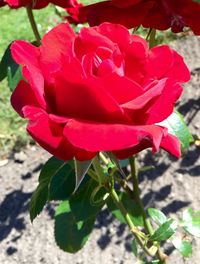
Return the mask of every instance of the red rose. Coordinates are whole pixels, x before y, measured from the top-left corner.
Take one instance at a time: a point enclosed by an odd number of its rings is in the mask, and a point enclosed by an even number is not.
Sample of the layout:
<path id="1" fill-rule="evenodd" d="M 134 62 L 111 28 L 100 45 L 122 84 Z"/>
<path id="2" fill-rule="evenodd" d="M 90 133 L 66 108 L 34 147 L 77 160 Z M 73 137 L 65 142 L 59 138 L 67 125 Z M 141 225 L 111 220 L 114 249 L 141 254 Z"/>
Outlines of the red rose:
<path id="1" fill-rule="evenodd" d="M 195 2 L 191 0 L 157 0 L 152 8 L 143 21 L 143 25 L 146 27 L 157 28 L 155 29 L 163 30 L 171 28 L 173 32 L 177 33 L 183 31 L 183 27 L 190 27 L 194 34 L 200 35 L 200 4 Z"/>
<path id="2" fill-rule="evenodd" d="M 184 27 L 190 27 L 196 35 L 200 35 L 200 4 L 197 3 L 191 0 L 130 0 L 126 1 L 116 0 L 111 0 L 93 4 L 80 8 L 79 13 L 79 21 L 82 22 L 88 21 L 91 26 L 97 25 L 103 22 L 107 21 L 121 24 L 130 28 L 136 27 L 142 24 L 145 27 L 158 29 L 163 30 L 171 28 L 173 32 L 182 32 Z"/>
<path id="3" fill-rule="evenodd" d="M 51 2 L 51 3 L 59 6 L 65 8 L 72 7 L 76 7 L 78 4 L 79 3 L 75 0 L 52 0 L 48 1 Z"/>
<path id="4" fill-rule="evenodd" d="M 23 66 L 23 75 L 27 82 L 21 81 L 11 96 L 11 102 L 15 110 L 23 117 L 29 120 L 27 129 L 31 136 L 43 147 L 58 158 L 65 160 L 75 157 L 81 160 L 91 159 L 98 151 L 113 151 L 120 158 L 124 158 L 150 147 L 156 152 L 161 147 L 176 156 L 180 156 L 180 145 L 177 138 L 169 134 L 166 128 L 157 124 L 164 120 L 172 113 L 174 105 L 182 91 L 181 83 L 188 81 L 190 77 L 189 72 L 180 55 L 166 45 L 149 49 L 145 40 L 136 35 L 131 35 L 127 29 L 120 25 L 105 23 L 98 27 L 90 28 L 83 28 L 79 34 L 75 34 L 68 24 L 60 24 L 44 36 L 41 46 L 38 48 L 24 41 L 15 41 L 11 48 L 14 60 Z"/>
<path id="5" fill-rule="evenodd" d="M 11 8 L 15 8 L 24 7 L 28 5 L 29 4 L 31 5 L 33 9 L 38 9 L 43 8 L 48 5 L 48 1 L 46 0 L 5 0 L 5 1 Z"/>
<path id="6" fill-rule="evenodd" d="M 63 17 L 64 21 L 66 18 L 67 20 L 70 24 L 73 24 L 78 25 L 76 24 L 87 22 L 84 20 L 85 21 L 80 21 L 79 12 L 81 6 L 82 8 L 83 4 L 79 3 L 76 1 L 74 1 L 74 5 L 70 7 L 67 7 L 66 10 L 68 12 L 69 16 L 67 16 Z"/>
<path id="7" fill-rule="evenodd" d="M 154 4 L 154 0 L 153 1 L 133 0 L 124 1 L 118 0 L 112 0 L 110 1 L 106 1 L 100 2 L 79 8 L 79 22 L 81 23 L 88 22 L 92 26 L 98 25 L 103 22 L 107 22 L 118 23 L 130 28 L 136 27 L 142 24 L 142 22 L 145 16 Z"/>
<path id="8" fill-rule="evenodd" d="M 15 8 L 24 7 L 28 5 L 29 4 L 31 5 L 33 9 L 40 9 L 45 7 L 50 3 L 60 6 L 64 8 L 70 7 L 74 7 L 77 2 L 76 0 L 4 0 L 11 8 Z M 1 3 L 0 5 L 1 7 Z"/>
<path id="9" fill-rule="evenodd" d="M 6 4 L 4 0 L 0 0 L 0 7 L 7 5 Z"/>

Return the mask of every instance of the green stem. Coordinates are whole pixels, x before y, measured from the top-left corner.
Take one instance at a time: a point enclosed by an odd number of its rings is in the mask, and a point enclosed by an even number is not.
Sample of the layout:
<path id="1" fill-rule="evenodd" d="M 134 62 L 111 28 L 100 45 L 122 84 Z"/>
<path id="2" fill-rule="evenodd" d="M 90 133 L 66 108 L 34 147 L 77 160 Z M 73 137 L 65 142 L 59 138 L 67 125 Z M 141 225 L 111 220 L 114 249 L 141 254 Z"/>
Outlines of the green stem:
<path id="1" fill-rule="evenodd" d="M 144 237 L 145 235 L 137 229 L 137 228 L 133 223 L 130 217 L 130 216 L 124 207 L 119 198 L 114 188 L 111 188 L 110 193 L 110 195 L 118 208 L 122 214 L 126 222 L 134 235 L 136 240 L 143 250 L 147 255 L 152 256 L 152 254 L 146 246 L 141 237 Z"/>
<path id="2" fill-rule="evenodd" d="M 156 29 L 151 29 L 151 31 L 149 37 L 149 44 L 150 48 L 154 48 L 152 47 L 156 46 Z"/>
<path id="3" fill-rule="evenodd" d="M 99 154 L 100 159 L 104 162 L 105 165 L 108 165 L 109 163 L 109 162 L 105 156 L 101 151 Z"/>
<path id="4" fill-rule="evenodd" d="M 41 39 L 37 26 L 37 25 L 35 21 L 31 6 L 29 3 L 26 7 L 26 9 L 29 21 L 33 32 L 36 39 L 37 44 L 39 47 Z"/>
<path id="5" fill-rule="evenodd" d="M 116 180 L 128 195 L 131 199 L 133 195 L 133 193 L 132 191 L 129 187 L 127 181 L 123 180 L 119 177 L 116 175 L 115 176 Z"/>
<path id="6" fill-rule="evenodd" d="M 140 209 L 142 213 L 143 218 L 146 230 L 147 230 L 150 235 L 151 235 L 155 232 L 154 231 L 149 220 L 148 219 L 146 212 L 145 212 L 143 204 L 140 198 L 140 193 L 138 179 L 138 170 L 136 162 L 136 158 L 134 157 L 130 157 L 132 158 L 129 158 L 131 168 L 131 172 L 133 183 L 133 195 L 135 200 L 140 207 Z"/>
<path id="7" fill-rule="evenodd" d="M 104 181 L 106 176 L 105 176 L 101 166 L 100 163 L 98 156 L 97 156 L 93 159 L 93 163 L 92 163 L 97 176 L 98 176 L 98 180 L 100 185 L 102 185 L 102 184 Z"/>
<path id="8" fill-rule="evenodd" d="M 124 218 L 131 230 L 131 231 L 134 235 L 138 243 L 147 255 L 152 256 L 152 254 L 146 246 L 145 244 L 148 238 L 146 235 L 139 230 L 138 229 L 133 223 L 130 216 L 124 207 L 119 198 L 114 188 L 114 179 L 112 179 L 112 182 L 109 187 L 106 187 L 109 189 L 110 195 L 116 205 L 124 217 Z M 102 181 L 105 177 L 101 166 L 98 157 L 95 157 L 93 160 L 93 166 L 97 175 L 99 180 L 99 184 L 102 185 L 103 181 Z M 142 240 L 145 239 L 144 241 Z"/>
<path id="9" fill-rule="evenodd" d="M 117 181 L 120 185 L 130 197 L 131 199 L 132 195 L 132 192 L 128 185 L 127 181 L 123 179 L 122 180 L 119 176 L 115 175 L 115 177 Z M 102 152 L 100 152 L 99 155 L 99 157 L 106 166 L 107 164 L 108 166 L 109 162 L 106 158 Z"/>
<path id="10" fill-rule="evenodd" d="M 87 173 L 91 178 L 97 182 L 99 182 L 98 179 L 98 178 L 95 172 L 91 169 L 89 169 Z"/>
<path id="11" fill-rule="evenodd" d="M 144 223 L 145 228 L 149 235 L 151 236 L 154 232 L 154 231 L 150 222 L 147 215 L 142 202 L 140 198 L 140 193 L 138 179 L 138 170 L 135 157 L 130 157 L 132 158 L 129 158 L 131 168 L 131 172 L 133 184 L 133 192 L 134 200 L 136 201 L 140 208 L 142 215 Z M 161 263 L 165 263 L 166 255 L 161 251 L 159 246 L 158 245 L 157 257 L 163 262 Z"/>

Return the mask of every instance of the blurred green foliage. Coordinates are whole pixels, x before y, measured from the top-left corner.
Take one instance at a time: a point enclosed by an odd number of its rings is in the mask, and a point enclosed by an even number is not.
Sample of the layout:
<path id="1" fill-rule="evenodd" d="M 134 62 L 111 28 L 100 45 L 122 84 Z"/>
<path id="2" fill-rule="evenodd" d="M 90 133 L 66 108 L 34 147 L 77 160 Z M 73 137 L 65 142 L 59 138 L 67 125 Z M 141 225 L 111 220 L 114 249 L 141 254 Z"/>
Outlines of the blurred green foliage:
<path id="1" fill-rule="evenodd" d="M 25 125 L 26 121 L 24 120 L 15 113 L 10 104 L 10 91 L 7 84 L 7 80 L 0 83 L 0 147 L 0 157 L 6 155 L 13 149 L 18 150 L 29 142 L 30 142 L 30 138 L 28 137 L 26 132 Z M 17 10 L 12 10 L 7 7 L 2 7 L 4 8 L 0 8 L 0 16 L 1 20 L 0 27 L 0 59 L 1 59 L 7 47 L 13 40 L 18 39 L 22 39 L 30 41 L 34 41 L 34 36 L 30 27 L 25 8 L 21 8 Z M 60 22 L 60 18 L 54 13 L 54 7 L 50 5 L 47 8 L 39 10 L 34 11 L 35 16 L 41 35 L 42 35 L 53 26 Z"/>

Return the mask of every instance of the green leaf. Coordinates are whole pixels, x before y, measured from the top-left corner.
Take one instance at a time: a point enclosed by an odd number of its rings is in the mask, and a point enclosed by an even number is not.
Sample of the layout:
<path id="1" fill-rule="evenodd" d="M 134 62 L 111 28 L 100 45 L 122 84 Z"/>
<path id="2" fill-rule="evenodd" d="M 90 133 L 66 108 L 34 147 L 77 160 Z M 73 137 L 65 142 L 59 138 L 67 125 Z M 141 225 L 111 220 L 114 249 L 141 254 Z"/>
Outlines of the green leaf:
<path id="1" fill-rule="evenodd" d="M 200 211 L 194 211 L 190 208 L 183 212 L 183 220 L 181 224 L 183 227 L 185 231 L 194 236 L 199 237 L 200 237 Z"/>
<path id="2" fill-rule="evenodd" d="M 83 186 L 81 186 L 77 192 L 70 197 L 69 201 L 71 210 L 76 219 L 76 221 L 84 221 L 88 219 L 89 218 L 96 216 L 96 215 L 102 208 L 105 203 L 103 199 L 107 191 L 103 187 L 101 188 L 98 187 L 98 183 L 92 179 L 88 180 Z M 96 189 L 100 191 L 96 193 L 95 198 L 97 200 L 96 204 L 91 198 Z"/>
<path id="3" fill-rule="evenodd" d="M 134 238 L 133 242 L 132 240 L 131 249 L 135 257 L 139 256 L 138 255 L 138 248 L 136 240 Z"/>
<path id="4" fill-rule="evenodd" d="M 160 123 L 158 124 L 168 128 L 169 133 L 170 133 L 178 137 L 181 143 L 181 147 L 182 151 L 184 151 L 188 148 L 190 144 L 193 140 L 193 138 L 189 131 L 189 130 L 184 120 L 182 115 L 177 111 L 176 111 L 170 115 L 167 119 Z"/>
<path id="5" fill-rule="evenodd" d="M 167 220 L 167 217 L 159 210 L 154 208 L 150 208 L 149 207 L 148 212 L 150 216 L 153 220 L 153 221 L 159 225 L 160 225 L 164 224 Z"/>
<path id="6" fill-rule="evenodd" d="M 67 252 L 71 253 L 75 253 L 81 249 L 85 244 L 93 228 L 95 220 L 95 217 L 90 218 L 84 221 L 81 221 L 77 222 L 73 214 L 70 209 L 70 206 L 68 201 L 63 201 L 59 206 L 56 211 L 55 216 L 55 237 L 57 245 L 62 249 Z"/>
<path id="7" fill-rule="evenodd" d="M 20 81 L 21 80 L 23 79 L 21 67 L 18 67 L 18 68 L 14 74 L 12 74 L 12 71 L 10 67 L 8 67 L 8 74 L 7 72 L 8 80 L 8 85 L 10 89 L 11 93 L 14 90 Z"/>
<path id="8" fill-rule="evenodd" d="M 111 160 L 116 166 L 116 167 L 119 171 L 123 177 L 124 178 L 126 178 L 126 176 L 121 166 L 121 163 L 120 162 L 112 152 L 107 152 L 107 153 Z"/>
<path id="9" fill-rule="evenodd" d="M 192 252 L 192 246 L 190 242 L 186 240 L 181 240 L 183 239 L 177 237 L 173 239 L 172 242 L 175 248 L 180 252 L 182 256 L 186 258 L 191 256 Z"/>
<path id="10" fill-rule="evenodd" d="M 76 191 L 80 185 L 85 176 L 91 165 L 92 161 L 93 160 L 85 161 L 79 161 L 75 159 L 75 170 L 76 180 L 76 184 L 74 192 L 76 192 Z"/>
<path id="11" fill-rule="evenodd" d="M 10 48 L 12 43 L 7 47 L 7 48 L 1 60 L 0 65 L 0 81 L 1 81 L 5 78 L 7 77 L 8 69 L 9 68 L 10 68 L 10 72 L 12 76 L 14 76 L 19 67 L 20 66 L 16 63 L 15 62 L 12 57 Z"/>
<path id="12" fill-rule="evenodd" d="M 64 163 L 55 173 L 52 177 L 50 182 L 49 189 L 49 200 L 63 200 L 68 199 L 73 192 L 74 192 L 75 186 L 75 174 L 74 161 L 69 161 L 71 162 Z"/>
<path id="13" fill-rule="evenodd" d="M 46 163 L 43 167 L 40 173 L 39 178 L 39 184 L 33 194 L 31 198 L 29 212 L 30 210 L 30 216 L 32 222 L 38 214 L 39 215 L 46 203 L 48 199 L 48 189 L 50 181 L 53 175 L 63 166 L 64 162 L 55 158 L 56 157 L 51 157 Z"/>
<path id="14" fill-rule="evenodd" d="M 139 172 L 145 172 L 150 170 L 154 170 L 155 168 L 156 167 L 151 165 L 149 166 L 144 166 L 140 168 L 139 167 Z"/>
<path id="15" fill-rule="evenodd" d="M 171 237 L 175 232 L 177 228 L 177 224 L 174 220 L 170 219 L 169 219 L 159 227 L 150 238 L 150 240 L 155 241 L 164 241 Z"/>
<path id="16" fill-rule="evenodd" d="M 136 202 L 129 197 L 126 193 L 122 192 L 118 192 L 118 194 L 119 198 L 129 214 L 135 226 L 144 226 L 144 224 L 142 214 L 140 210 L 140 208 Z M 123 216 L 120 211 L 116 206 L 112 199 L 108 199 L 107 203 L 108 209 L 120 222 L 125 224 L 126 222 Z"/>

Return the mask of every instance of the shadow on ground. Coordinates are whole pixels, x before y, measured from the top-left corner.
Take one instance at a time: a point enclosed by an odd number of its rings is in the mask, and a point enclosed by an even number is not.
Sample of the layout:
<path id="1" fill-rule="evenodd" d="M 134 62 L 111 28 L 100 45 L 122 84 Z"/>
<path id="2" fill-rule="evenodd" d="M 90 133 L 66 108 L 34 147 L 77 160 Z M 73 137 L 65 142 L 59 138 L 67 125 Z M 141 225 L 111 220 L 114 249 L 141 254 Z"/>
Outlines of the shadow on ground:
<path id="1" fill-rule="evenodd" d="M 8 194 L 0 205 L 0 241 L 6 239 L 13 229 L 17 230 L 19 234 L 15 239 L 20 239 L 23 234 L 23 230 L 26 229 L 25 216 L 28 212 L 29 203 L 32 193 L 30 192 L 27 193 L 20 189 L 11 192 Z M 97 241 L 98 246 L 103 250 L 112 242 L 113 235 L 117 236 L 116 244 L 124 243 L 126 250 L 131 251 L 131 246 L 132 236 L 130 235 L 123 236 L 126 229 L 125 225 L 119 223 L 116 227 L 116 232 L 110 232 L 109 226 L 114 221 L 114 217 L 106 210 L 104 210 L 99 214 L 95 225 L 95 229 L 102 229 L 103 226 L 105 231 Z M 142 173 L 140 173 L 139 177 L 141 184 L 146 178 L 151 179 L 152 182 L 158 178 L 163 176 L 173 160 L 173 158 L 168 158 L 167 163 L 166 161 L 160 162 L 158 157 L 154 158 L 150 153 L 145 156 L 144 161 L 147 165 L 155 165 L 156 169 Z M 176 169 L 179 173 L 188 173 L 192 176 L 196 176 L 200 175 L 199 166 L 195 166 L 196 161 L 200 155 L 200 150 L 193 147 L 181 161 L 181 167 Z M 146 193 L 143 198 L 143 202 L 145 207 L 153 206 L 156 202 L 164 201 L 170 195 L 172 187 L 169 183 L 157 191 L 151 190 Z M 172 201 L 160 209 L 166 214 L 175 213 L 181 209 L 189 205 L 188 201 L 177 200 Z M 21 176 L 23 181 L 31 180 L 33 173 L 41 169 L 41 164 L 34 168 L 32 172 Z M 54 205 L 47 205 L 46 210 L 50 217 L 53 218 L 54 212 Z M 7 247 L 7 254 L 12 256 L 18 249 L 11 247 Z"/>

